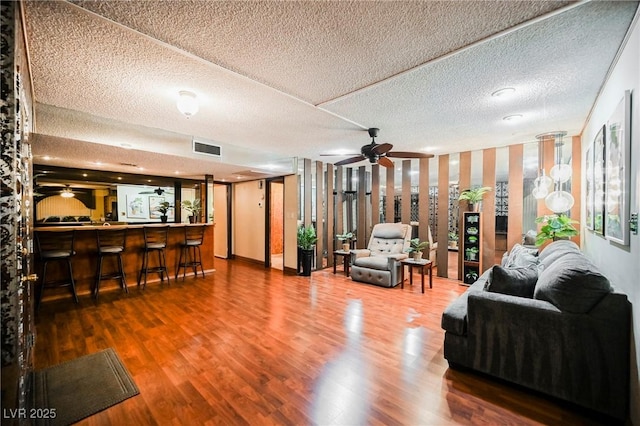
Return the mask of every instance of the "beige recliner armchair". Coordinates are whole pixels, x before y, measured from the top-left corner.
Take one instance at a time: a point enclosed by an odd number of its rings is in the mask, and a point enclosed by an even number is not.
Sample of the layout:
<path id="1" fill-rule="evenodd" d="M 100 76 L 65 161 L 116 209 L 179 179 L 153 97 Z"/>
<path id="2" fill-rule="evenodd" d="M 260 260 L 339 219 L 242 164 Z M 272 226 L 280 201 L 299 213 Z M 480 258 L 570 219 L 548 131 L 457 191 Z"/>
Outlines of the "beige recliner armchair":
<path id="1" fill-rule="evenodd" d="M 351 278 L 356 281 L 368 283 L 386 287 L 393 287 L 400 283 L 401 273 L 401 267 L 400 260 L 408 258 L 408 252 L 411 236 L 411 225 L 396 223 L 381 223 L 373 227 L 367 249 L 357 249 L 351 250 L 352 257 Z"/>

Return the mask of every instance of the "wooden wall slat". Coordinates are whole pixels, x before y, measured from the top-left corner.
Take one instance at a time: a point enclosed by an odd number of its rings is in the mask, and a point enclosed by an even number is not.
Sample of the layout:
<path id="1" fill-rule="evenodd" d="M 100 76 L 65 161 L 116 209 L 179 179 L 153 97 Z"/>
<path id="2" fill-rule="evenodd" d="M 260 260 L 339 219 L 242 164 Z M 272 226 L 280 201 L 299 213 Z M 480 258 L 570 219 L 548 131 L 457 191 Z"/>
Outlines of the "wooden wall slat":
<path id="1" fill-rule="evenodd" d="M 483 218 L 482 229 L 482 245 L 483 249 L 482 262 L 482 272 L 492 266 L 496 263 L 495 254 L 495 198 L 496 176 L 496 148 L 483 149 L 483 182 L 482 186 L 487 186 L 493 189 L 484 196 L 482 204 L 482 214 Z"/>
<path id="2" fill-rule="evenodd" d="M 522 242 L 523 228 L 523 158 L 524 146 L 520 144 L 509 146 L 508 211 L 508 217 L 507 250 L 511 250 L 514 245 Z"/>
<path id="3" fill-rule="evenodd" d="M 358 209 L 357 207 L 358 215 L 358 231 L 357 244 L 359 248 L 365 248 L 368 243 L 370 232 L 367 226 L 367 221 L 366 214 L 367 216 L 366 193 L 366 166 L 360 166 L 358 169 L 358 180 L 357 197 Z"/>
<path id="4" fill-rule="evenodd" d="M 431 225 L 429 221 L 429 158 L 421 158 L 419 161 L 419 218 L 418 216 L 419 224 L 419 237 L 421 241 L 428 241 L 428 232 Z M 424 258 L 428 258 L 428 254 L 425 254 Z M 436 266 L 437 264 L 437 254 L 436 256 Z"/>
<path id="5" fill-rule="evenodd" d="M 325 212 L 323 206 L 325 187 L 324 163 L 320 161 L 316 161 L 315 173 L 316 179 L 316 200 L 315 204 L 316 208 L 316 234 L 318 238 L 316 245 L 316 269 L 323 269 L 324 265 L 323 261 L 324 259 L 324 238 L 325 232 L 324 228 L 325 220 Z"/>
<path id="6" fill-rule="evenodd" d="M 385 222 L 390 223 L 394 223 L 394 213 L 395 177 L 395 168 L 387 167 L 386 170 L 386 188 L 385 190 L 386 194 L 385 217 Z"/>
<path id="7" fill-rule="evenodd" d="M 570 212 L 570 216 L 571 218 L 579 221 L 581 216 L 582 184 L 581 174 L 582 166 L 582 155 L 581 136 L 572 136 L 572 166 L 571 189 L 571 193 L 575 199 L 575 203 Z M 573 241 L 580 245 L 581 238 L 580 234 L 572 238 Z"/>
<path id="8" fill-rule="evenodd" d="M 472 155 L 471 151 L 466 151 L 459 154 L 459 191 L 461 192 L 471 187 L 471 167 Z M 462 247 L 461 240 L 462 236 L 461 231 L 463 228 L 463 215 L 464 211 L 467 211 L 467 202 L 461 202 L 460 204 L 458 221 L 459 237 L 458 247 Z M 457 277 L 450 277 L 452 278 L 463 279 L 463 266 L 464 254 L 458 251 L 458 272 Z"/>
<path id="9" fill-rule="evenodd" d="M 371 201 L 372 217 L 371 219 L 372 227 L 376 224 L 380 222 L 380 166 L 376 164 L 372 166 L 371 177 Z"/>
<path id="10" fill-rule="evenodd" d="M 442 155 L 438 157 L 439 164 L 438 175 L 438 243 L 437 256 L 438 262 L 437 275 L 440 277 L 448 277 L 448 248 L 446 243 L 448 239 L 449 197 L 449 155 Z"/>
<path id="11" fill-rule="evenodd" d="M 304 181 L 304 214 L 303 223 L 305 227 L 311 225 L 312 221 L 312 205 L 311 200 L 312 196 L 311 161 L 310 159 L 304 159 L 303 175 Z"/>
<path id="12" fill-rule="evenodd" d="M 334 168 L 333 164 L 327 164 L 326 177 L 326 189 L 324 198 L 326 207 L 326 217 L 327 239 L 327 266 L 333 266 L 333 258 L 332 254 L 335 249 L 334 214 L 335 216 L 334 201 Z"/>
<path id="13" fill-rule="evenodd" d="M 403 160 L 401 165 L 402 169 L 402 177 L 401 218 L 401 222 L 408 225 L 411 221 L 411 160 Z"/>

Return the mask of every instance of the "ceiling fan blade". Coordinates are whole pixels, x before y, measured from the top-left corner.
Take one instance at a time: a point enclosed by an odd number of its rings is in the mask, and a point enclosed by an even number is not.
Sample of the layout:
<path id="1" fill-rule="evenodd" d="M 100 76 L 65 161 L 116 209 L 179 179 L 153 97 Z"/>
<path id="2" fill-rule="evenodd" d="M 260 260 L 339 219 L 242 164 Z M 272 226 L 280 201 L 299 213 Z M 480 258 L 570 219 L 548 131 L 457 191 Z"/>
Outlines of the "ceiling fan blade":
<path id="1" fill-rule="evenodd" d="M 352 157 L 344 160 L 338 161 L 340 162 L 335 163 L 335 166 L 340 166 L 353 163 L 364 160 L 364 157 L 361 155 L 357 155 L 359 156 Z"/>
<path id="2" fill-rule="evenodd" d="M 396 151 L 392 152 L 387 152 L 387 156 L 389 157 L 410 158 L 431 158 L 435 156 L 432 154 L 423 153 L 411 152 L 405 152 Z"/>
<path id="3" fill-rule="evenodd" d="M 394 163 L 392 161 L 385 157 L 380 157 L 378 160 L 378 164 L 383 165 L 381 166 L 392 168 L 394 167 Z"/>
<path id="4" fill-rule="evenodd" d="M 384 144 L 379 144 L 374 146 L 372 150 L 375 154 L 380 155 L 384 154 L 391 150 L 393 147 L 393 145 L 388 143 L 382 143 Z"/>
<path id="5" fill-rule="evenodd" d="M 330 156 L 334 157 L 341 156 L 351 156 L 362 155 L 359 153 L 343 153 L 341 154 L 318 154 L 321 156 Z"/>

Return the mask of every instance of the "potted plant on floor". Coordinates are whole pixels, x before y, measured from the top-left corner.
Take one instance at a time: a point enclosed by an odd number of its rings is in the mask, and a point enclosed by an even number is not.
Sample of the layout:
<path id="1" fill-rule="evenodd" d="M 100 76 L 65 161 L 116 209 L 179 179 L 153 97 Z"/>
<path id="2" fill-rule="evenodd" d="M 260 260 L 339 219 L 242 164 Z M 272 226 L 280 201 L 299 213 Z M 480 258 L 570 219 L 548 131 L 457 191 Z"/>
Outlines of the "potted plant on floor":
<path id="1" fill-rule="evenodd" d="M 468 211 L 480 211 L 481 203 L 483 196 L 488 192 L 492 190 L 492 187 L 480 187 L 476 188 L 470 189 L 460 192 L 459 200 L 466 200 L 468 203 Z"/>
<path id="2" fill-rule="evenodd" d="M 200 199 L 197 198 L 193 200 L 186 200 L 181 203 L 181 207 L 186 210 L 190 213 L 189 218 L 189 223 L 195 223 L 199 214 L 201 211 L 201 204 Z"/>
<path id="3" fill-rule="evenodd" d="M 542 223 L 543 225 L 536 237 L 536 246 L 540 246 L 547 241 L 555 241 L 561 239 L 568 239 L 579 234 L 579 232 L 573 225 L 579 222 L 563 214 L 553 214 L 539 217 L 535 219 L 535 223 Z"/>
<path id="4" fill-rule="evenodd" d="M 459 239 L 458 234 L 457 234 L 454 232 L 449 232 L 448 234 L 448 238 L 449 244 L 447 245 L 451 248 L 457 248 L 458 240 Z"/>
<path id="5" fill-rule="evenodd" d="M 174 207 L 167 201 L 164 201 L 160 203 L 156 209 L 156 211 L 160 213 L 161 214 L 160 218 L 162 223 L 166 223 L 168 219 L 167 215 L 170 210 L 170 209 Z"/>
<path id="6" fill-rule="evenodd" d="M 346 252 L 350 250 L 351 246 L 351 241 L 354 237 L 354 234 L 351 232 L 346 232 L 348 233 L 340 234 L 336 235 L 336 238 L 340 241 L 342 241 L 342 250 Z"/>
<path id="7" fill-rule="evenodd" d="M 299 250 L 300 262 L 302 265 L 302 276 L 311 276 L 311 267 L 314 250 L 314 246 L 317 241 L 315 230 L 312 226 L 299 226 L 297 234 L 297 241 Z"/>
<path id="8" fill-rule="evenodd" d="M 420 241 L 418 237 L 410 240 L 410 246 L 407 253 L 411 253 L 414 260 L 416 261 L 421 260 L 423 254 L 423 250 L 428 249 L 429 245 L 429 241 Z"/>

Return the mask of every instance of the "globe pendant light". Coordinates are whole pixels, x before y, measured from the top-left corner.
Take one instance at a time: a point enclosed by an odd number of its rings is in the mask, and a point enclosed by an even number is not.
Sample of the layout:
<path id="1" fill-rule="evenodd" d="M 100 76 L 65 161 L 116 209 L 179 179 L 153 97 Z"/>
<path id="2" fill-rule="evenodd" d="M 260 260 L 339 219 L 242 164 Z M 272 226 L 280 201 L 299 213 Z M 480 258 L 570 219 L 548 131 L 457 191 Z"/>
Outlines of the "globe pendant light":
<path id="1" fill-rule="evenodd" d="M 537 177 L 534 181 L 534 188 L 532 191 L 532 195 L 537 199 L 544 199 L 549 193 L 549 192 L 553 187 L 553 181 L 550 177 L 546 176 L 544 169 L 542 169 L 542 174 Z"/>
<path id="2" fill-rule="evenodd" d="M 556 157 L 556 165 L 551 169 L 550 174 L 552 179 L 555 184 L 555 190 L 544 197 L 547 208 L 557 214 L 564 213 L 571 209 L 575 203 L 574 197 L 568 192 L 563 190 L 563 184 L 570 180 L 572 173 L 571 166 L 563 163 L 562 154 L 563 143 L 562 139 L 566 134 L 565 130 L 537 135 L 541 145 L 544 139 L 552 137 L 555 139 Z"/>

